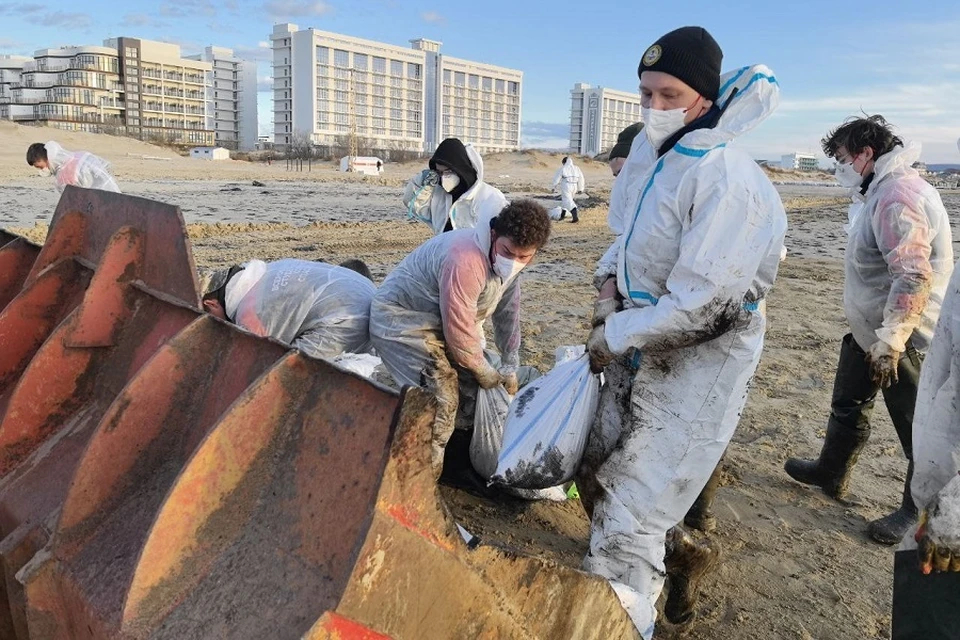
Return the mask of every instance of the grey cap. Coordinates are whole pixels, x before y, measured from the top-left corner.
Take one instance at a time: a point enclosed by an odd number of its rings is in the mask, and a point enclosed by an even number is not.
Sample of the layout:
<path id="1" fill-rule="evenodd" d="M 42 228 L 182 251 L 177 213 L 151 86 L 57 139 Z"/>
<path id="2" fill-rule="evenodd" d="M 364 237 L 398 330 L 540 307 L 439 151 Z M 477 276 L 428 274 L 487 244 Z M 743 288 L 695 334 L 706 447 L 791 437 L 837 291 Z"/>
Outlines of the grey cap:
<path id="1" fill-rule="evenodd" d="M 215 269 L 209 268 L 200 268 L 198 271 L 201 297 L 205 297 L 223 287 L 228 281 L 230 274 L 230 268 Z"/>

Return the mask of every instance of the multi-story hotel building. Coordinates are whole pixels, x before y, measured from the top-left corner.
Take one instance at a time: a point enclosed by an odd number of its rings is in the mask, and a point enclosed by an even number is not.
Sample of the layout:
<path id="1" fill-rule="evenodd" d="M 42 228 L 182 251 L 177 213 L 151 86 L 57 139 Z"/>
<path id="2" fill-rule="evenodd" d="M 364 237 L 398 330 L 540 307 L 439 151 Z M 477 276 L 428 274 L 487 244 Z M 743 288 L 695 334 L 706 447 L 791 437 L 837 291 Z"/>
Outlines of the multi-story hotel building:
<path id="1" fill-rule="evenodd" d="M 202 55 L 184 59 L 178 45 L 127 37 L 107 39 L 102 46 L 85 46 L 38 50 L 32 59 L 0 59 L 0 118 L 27 123 L 45 124 L 62 129 L 121 133 L 144 139 L 191 146 L 209 146 L 218 143 L 235 148 L 253 148 L 256 143 L 256 68 L 234 58 L 231 51 L 211 47 Z"/>
<path id="2" fill-rule="evenodd" d="M 620 91 L 578 83 L 571 91 L 570 146 L 570 152 L 593 156 L 609 151 L 615 144 L 618 134 L 626 127 L 641 120 L 639 94 Z"/>
<path id="3" fill-rule="evenodd" d="M 307 135 L 312 143 L 321 146 L 341 145 L 349 138 L 362 138 L 375 148 L 431 152 L 444 137 L 456 136 L 477 146 L 480 151 L 519 149 L 522 72 L 443 56 L 439 51 L 441 43 L 423 39 L 413 40 L 408 48 L 312 29 L 300 30 L 296 24 L 276 24 L 270 38 L 273 52 L 274 87 L 274 142 L 281 146 L 289 144 L 297 134 Z"/>

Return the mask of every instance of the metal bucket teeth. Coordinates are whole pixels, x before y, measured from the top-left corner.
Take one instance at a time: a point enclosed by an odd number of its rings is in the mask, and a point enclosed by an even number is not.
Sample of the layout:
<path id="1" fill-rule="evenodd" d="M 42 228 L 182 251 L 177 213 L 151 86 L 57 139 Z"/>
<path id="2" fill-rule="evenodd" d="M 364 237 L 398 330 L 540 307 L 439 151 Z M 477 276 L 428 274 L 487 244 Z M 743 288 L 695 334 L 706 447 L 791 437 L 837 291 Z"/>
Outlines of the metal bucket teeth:
<path id="1" fill-rule="evenodd" d="M 61 198 L 43 248 L 3 231 L 0 239 L 0 638 L 40 640 L 58 638 L 203 638 L 345 640 L 457 638 L 634 638 L 636 634 L 608 584 L 585 573 L 484 545 L 468 549 L 438 492 L 429 461 L 429 443 L 435 407 L 425 392 L 407 388 L 402 396 L 324 361 L 311 359 L 277 342 L 252 335 L 200 312 L 196 272 L 181 213 L 173 206 L 118 194 L 69 187 Z"/>

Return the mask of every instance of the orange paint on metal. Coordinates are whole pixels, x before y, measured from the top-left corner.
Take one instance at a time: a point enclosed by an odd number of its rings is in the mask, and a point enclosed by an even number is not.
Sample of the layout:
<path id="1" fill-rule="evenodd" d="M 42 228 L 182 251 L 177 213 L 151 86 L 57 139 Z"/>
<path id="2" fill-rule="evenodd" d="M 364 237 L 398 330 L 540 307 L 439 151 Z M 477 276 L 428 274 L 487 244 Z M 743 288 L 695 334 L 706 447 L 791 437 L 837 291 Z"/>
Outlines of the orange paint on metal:
<path id="1" fill-rule="evenodd" d="M 417 511 L 401 504 L 388 505 L 385 512 L 398 523 L 405 528 L 419 535 L 434 544 L 448 551 L 453 551 L 455 547 L 447 540 L 437 535 L 433 532 L 419 525 L 419 515 Z"/>
<path id="2" fill-rule="evenodd" d="M 301 640 L 393 640 L 390 636 L 379 633 L 351 619 L 329 610 L 321 617 L 310 631 Z"/>

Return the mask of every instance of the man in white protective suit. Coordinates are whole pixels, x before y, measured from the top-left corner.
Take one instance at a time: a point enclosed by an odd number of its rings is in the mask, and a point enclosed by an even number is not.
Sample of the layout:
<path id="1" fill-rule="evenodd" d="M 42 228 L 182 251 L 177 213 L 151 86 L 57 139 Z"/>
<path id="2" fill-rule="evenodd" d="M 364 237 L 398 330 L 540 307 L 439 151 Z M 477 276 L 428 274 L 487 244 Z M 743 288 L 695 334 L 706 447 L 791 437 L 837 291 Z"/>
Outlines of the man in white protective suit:
<path id="1" fill-rule="evenodd" d="M 947 581 L 930 573 L 960 572 L 960 270 L 954 269 L 943 302 L 935 332 L 920 375 L 912 432 L 913 471 L 911 488 L 913 502 L 921 509 L 920 524 L 907 532 L 900 547 L 901 552 L 917 550 L 919 557 L 898 553 L 894 569 L 893 640 L 920 638 L 939 640 L 955 638 L 960 615 L 956 580 Z"/>
<path id="2" fill-rule="evenodd" d="M 119 185 L 109 171 L 109 164 L 101 158 L 88 152 L 69 152 L 56 142 L 51 141 L 46 143 L 34 143 L 28 147 L 26 158 L 28 164 L 42 171 L 47 171 L 55 177 L 57 189 L 61 192 L 69 185 L 120 193 Z"/>
<path id="3" fill-rule="evenodd" d="M 221 319 L 227 320 L 257 335 L 268 336 L 286 343 L 315 358 L 331 360 L 345 353 L 367 353 L 370 349 L 369 322 L 370 304 L 376 290 L 366 266 L 360 260 L 348 260 L 340 266 L 325 263 L 293 259 L 285 259 L 273 262 L 254 260 L 226 269 L 207 271 L 201 275 L 202 304 L 205 311 Z"/>
<path id="4" fill-rule="evenodd" d="M 922 360 L 929 346 L 953 265 L 951 225 L 939 193 L 912 166 L 920 157 L 920 145 L 903 142 L 880 115 L 852 118 L 822 139 L 823 152 L 839 161 L 835 175 L 853 198 L 846 227 L 848 238 L 845 254 L 844 308 L 850 331 L 842 340 L 831 400 L 831 409 L 821 453 L 816 460 L 788 459 L 784 471 L 798 482 L 820 486 L 826 494 L 843 503 L 846 499 L 851 472 L 871 433 L 870 419 L 877 395 L 881 393 L 908 463 L 900 504 L 895 511 L 868 524 L 868 533 L 875 541 L 890 545 L 898 543 L 917 520 L 918 511 L 909 493 L 913 470 L 911 436 Z"/>
<path id="5" fill-rule="evenodd" d="M 560 167 L 555 175 L 552 185 L 553 190 L 559 189 L 561 197 L 561 207 L 560 220 L 564 219 L 568 211 L 571 215 L 571 223 L 579 222 L 577 206 L 573 196 L 585 190 L 585 180 L 582 172 L 569 157 L 564 157 Z"/>
<path id="6" fill-rule="evenodd" d="M 652 638 L 656 617 L 655 604 L 664 584 L 666 535 L 684 517 L 711 476 L 733 435 L 761 354 L 765 328 L 765 298 L 776 277 L 787 221 L 779 194 L 750 156 L 727 145 L 766 119 L 779 103 L 779 87 L 771 70 L 759 64 L 721 75 L 722 50 L 709 33 L 701 27 L 684 27 L 666 34 L 645 50 L 639 66 L 644 136 L 637 136 L 611 194 L 610 227 L 619 236 L 598 267 L 598 321 L 587 344 L 594 370 L 603 370 L 607 379 L 581 471 L 595 484 L 590 546 L 583 568 L 607 578 L 644 639 Z M 693 593 L 711 556 L 683 558 L 682 548 L 673 560 L 684 565 Z M 681 623 L 691 619 L 694 598 L 684 598 L 665 608 L 668 619 Z M 624 300 L 618 311 L 616 294 Z"/>
<path id="7" fill-rule="evenodd" d="M 484 168 L 481 156 L 472 145 L 464 145 L 458 138 L 449 138 L 441 141 L 428 164 L 429 168 L 414 176 L 407 184 L 402 198 L 410 219 L 417 220 L 430 226 L 436 234 L 456 229 L 473 228 L 481 217 L 488 220 L 498 214 L 507 204 L 507 200 L 501 192 L 484 181 Z"/>
<path id="8" fill-rule="evenodd" d="M 370 333 L 375 349 L 398 386 L 424 386 L 436 396 L 438 405 L 433 427 L 432 462 L 438 477 L 444 465 L 445 451 L 455 428 L 471 429 L 473 416 L 468 416 L 462 398 L 476 395 L 477 387 L 487 389 L 502 385 L 511 394 L 517 392 L 520 338 L 520 274 L 550 237 L 550 222 L 545 210 L 533 200 L 519 200 L 510 204 L 491 218 L 482 218 L 474 229 L 461 229 L 433 237 L 409 254 L 385 279 L 371 304 Z M 492 321 L 495 344 L 501 357 L 499 370 L 485 357 L 483 323 L 488 317 Z"/>

